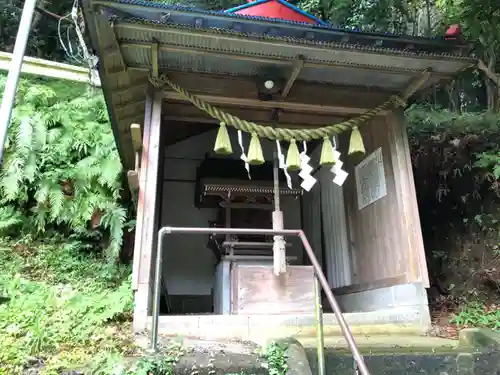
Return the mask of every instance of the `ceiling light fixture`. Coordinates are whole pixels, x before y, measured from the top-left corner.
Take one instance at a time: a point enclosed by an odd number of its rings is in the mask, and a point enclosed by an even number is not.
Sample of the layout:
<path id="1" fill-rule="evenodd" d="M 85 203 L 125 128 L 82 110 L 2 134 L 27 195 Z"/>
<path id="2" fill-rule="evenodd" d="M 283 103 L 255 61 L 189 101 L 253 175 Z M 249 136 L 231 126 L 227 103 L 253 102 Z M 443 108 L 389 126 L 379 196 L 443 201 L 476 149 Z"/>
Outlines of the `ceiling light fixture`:
<path id="1" fill-rule="evenodd" d="M 274 88 L 275 84 L 273 80 L 266 80 L 264 83 L 265 88 L 269 90 L 272 90 Z"/>

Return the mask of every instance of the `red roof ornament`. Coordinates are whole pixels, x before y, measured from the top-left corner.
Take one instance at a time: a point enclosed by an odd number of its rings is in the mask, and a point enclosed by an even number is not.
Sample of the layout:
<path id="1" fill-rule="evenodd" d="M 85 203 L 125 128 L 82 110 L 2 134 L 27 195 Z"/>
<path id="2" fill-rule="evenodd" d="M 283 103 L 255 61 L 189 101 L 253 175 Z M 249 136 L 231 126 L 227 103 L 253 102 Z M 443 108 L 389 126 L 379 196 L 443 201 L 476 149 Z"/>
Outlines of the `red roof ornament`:
<path id="1" fill-rule="evenodd" d="M 284 0 L 247 0 L 247 3 L 224 11 L 224 12 L 256 17 L 261 17 L 279 19 L 288 21 L 315 24 L 326 26 L 328 26 L 327 23 L 291 4 Z"/>
<path id="2" fill-rule="evenodd" d="M 449 26 L 445 33 L 445 39 L 448 40 L 459 40 L 461 37 L 461 28 L 460 24 L 454 24 Z"/>

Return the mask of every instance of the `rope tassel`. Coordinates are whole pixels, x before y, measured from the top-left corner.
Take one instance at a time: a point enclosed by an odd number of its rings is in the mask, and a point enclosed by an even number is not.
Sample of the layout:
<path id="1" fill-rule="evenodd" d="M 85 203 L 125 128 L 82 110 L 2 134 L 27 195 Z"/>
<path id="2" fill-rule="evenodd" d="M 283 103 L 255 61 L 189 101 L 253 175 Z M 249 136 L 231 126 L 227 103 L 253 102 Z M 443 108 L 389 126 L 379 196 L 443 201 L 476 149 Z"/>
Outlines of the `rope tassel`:
<path id="1" fill-rule="evenodd" d="M 323 166 L 331 166 L 335 165 L 336 161 L 334 156 L 332 143 L 329 138 L 330 137 L 324 137 L 323 139 L 323 143 L 320 158 L 320 165 Z"/>
<path id="2" fill-rule="evenodd" d="M 261 146 L 260 141 L 256 133 L 252 132 L 251 137 L 248 154 L 248 163 L 251 165 L 260 165 L 264 163 L 265 161 L 263 155 L 262 147 Z"/>
<path id="3" fill-rule="evenodd" d="M 291 139 L 287 154 L 286 165 L 287 163 L 287 169 L 290 171 L 296 171 L 300 169 L 300 155 L 297 144 L 295 139 Z"/>
<path id="4" fill-rule="evenodd" d="M 351 133 L 348 155 L 364 155 L 365 153 L 365 148 L 363 142 L 362 136 L 357 126 L 354 126 Z"/>
<path id="5" fill-rule="evenodd" d="M 214 151 L 216 154 L 226 156 L 232 154 L 232 148 L 230 139 L 226 125 L 224 122 L 221 122 L 220 125 L 217 135 L 214 148 Z"/>

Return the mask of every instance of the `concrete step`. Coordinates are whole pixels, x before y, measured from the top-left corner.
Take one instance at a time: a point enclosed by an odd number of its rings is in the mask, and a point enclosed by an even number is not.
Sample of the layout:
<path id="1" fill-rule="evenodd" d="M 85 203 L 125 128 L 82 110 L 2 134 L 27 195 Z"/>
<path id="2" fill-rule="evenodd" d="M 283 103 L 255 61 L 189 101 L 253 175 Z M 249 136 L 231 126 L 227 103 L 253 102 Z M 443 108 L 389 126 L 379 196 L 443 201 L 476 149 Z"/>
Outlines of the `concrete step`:
<path id="1" fill-rule="evenodd" d="M 387 335 L 355 336 L 356 342 L 364 358 L 371 375 L 432 375 L 471 375 L 475 374 L 486 375 L 498 375 L 500 367 L 500 341 L 497 335 L 487 330 L 468 330 L 462 332 L 459 340 L 451 340 L 439 338 L 422 336 Z M 354 360 L 343 337 L 331 337 L 325 337 L 325 358 L 327 375 L 341 375 L 354 374 Z M 317 374 L 317 347 L 314 339 L 301 340 L 306 351 L 313 374 Z"/>
<path id="2" fill-rule="evenodd" d="M 459 340 L 454 340 L 427 336 L 407 335 L 354 335 L 356 343 L 360 350 L 364 354 L 381 353 L 406 352 L 410 351 L 415 352 L 446 352 L 453 351 L 459 344 Z M 326 336 L 324 341 L 325 347 L 331 352 L 336 352 L 339 354 L 346 353 L 350 353 L 347 343 L 343 336 Z M 298 338 L 305 349 L 317 348 L 317 338 L 306 337 L 308 338 Z"/>
<path id="3" fill-rule="evenodd" d="M 451 340 L 433 337 L 412 335 L 355 335 L 355 340 L 365 360 L 371 375 L 500 375 L 500 334 L 489 330 L 471 330 L 462 331 L 458 340 Z M 176 364 L 174 374 L 183 375 L 265 375 L 269 374 L 265 361 L 259 354 L 261 348 L 256 343 L 226 340 L 217 341 L 185 338 L 174 339 L 183 350 Z M 317 375 L 317 347 L 316 338 L 302 338 L 293 339 L 279 339 L 287 347 L 289 371 L 287 375 Z M 343 336 L 329 335 L 325 339 L 326 375 L 355 375 L 353 357 Z M 174 341 L 161 338 L 159 356 L 167 355 L 169 345 Z"/>
<path id="4" fill-rule="evenodd" d="M 471 375 L 475 374 L 482 375 L 497 375 L 500 364 L 500 353 L 491 353 L 400 353 L 372 354 L 364 355 L 365 362 L 371 375 Z M 345 354 L 340 354 L 330 351 L 326 351 L 326 369 L 328 375 L 340 375 L 355 374 L 354 369 L 354 362 L 352 356 Z M 317 365 L 315 351 L 309 349 L 307 352 L 311 368 L 313 374 L 317 374 Z"/>

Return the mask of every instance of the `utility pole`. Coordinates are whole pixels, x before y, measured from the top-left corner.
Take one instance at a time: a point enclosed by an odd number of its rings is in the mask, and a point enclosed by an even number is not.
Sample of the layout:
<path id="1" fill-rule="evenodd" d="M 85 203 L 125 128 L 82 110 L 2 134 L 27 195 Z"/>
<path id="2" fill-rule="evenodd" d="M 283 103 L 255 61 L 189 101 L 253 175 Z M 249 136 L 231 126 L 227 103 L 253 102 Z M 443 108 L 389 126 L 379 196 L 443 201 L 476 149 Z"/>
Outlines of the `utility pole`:
<path id="1" fill-rule="evenodd" d="M 30 31 L 33 17 L 37 0 L 26 0 L 23 9 L 15 42 L 14 50 L 8 75 L 4 90 L 0 111 L 0 166 L 3 160 L 4 146 L 11 118 L 16 93 L 18 86 L 20 74 Z"/>

